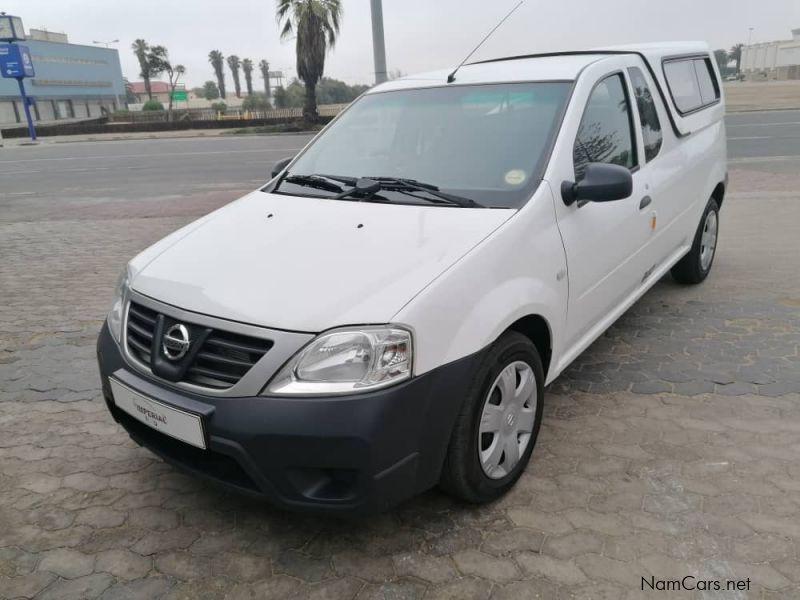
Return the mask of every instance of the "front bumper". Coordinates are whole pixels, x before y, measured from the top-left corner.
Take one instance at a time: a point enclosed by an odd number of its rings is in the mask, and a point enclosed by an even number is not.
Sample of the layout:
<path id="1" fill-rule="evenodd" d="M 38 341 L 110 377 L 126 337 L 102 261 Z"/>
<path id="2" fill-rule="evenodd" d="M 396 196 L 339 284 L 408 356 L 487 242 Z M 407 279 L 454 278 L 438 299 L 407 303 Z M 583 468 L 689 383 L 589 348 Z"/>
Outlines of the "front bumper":
<path id="1" fill-rule="evenodd" d="M 129 368 L 105 324 L 98 339 L 97 350 L 104 397 L 111 413 L 135 441 L 176 466 L 243 493 L 261 497 L 282 508 L 338 513 L 379 512 L 437 484 L 451 431 L 467 389 L 478 354 L 467 357 L 390 388 L 357 395 L 329 397 L 213 397 L 190 394 Z M 207 450 L 195 448 L 148 427 L 115 406 L 109 380 L 110 375 L 140 393 L 177 408 L 203 416 Z"/>

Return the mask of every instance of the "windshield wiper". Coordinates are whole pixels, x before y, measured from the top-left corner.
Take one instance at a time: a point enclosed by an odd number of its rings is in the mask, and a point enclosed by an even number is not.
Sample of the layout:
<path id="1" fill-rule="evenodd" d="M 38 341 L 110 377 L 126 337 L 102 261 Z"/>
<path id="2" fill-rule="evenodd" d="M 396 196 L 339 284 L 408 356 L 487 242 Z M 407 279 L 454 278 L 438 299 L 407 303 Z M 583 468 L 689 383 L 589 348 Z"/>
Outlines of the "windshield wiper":
<path id="1" fill-rule="evenodd" d="M 343 183 L 350 186 L 354 186 L 358 180 L 358 178 L 354 177 L 339 175 L 315 174 L 311 177 L 318 177 Z"/>
<path id="2" fill-rule="evenodd" d="M 389 177 L 358 178 L 346 176 L 321 174 L 303 175 L 293 175 L 289 174 L 279 183 L 278 188 L 284 182 L 331 192 L 335 194 L 334 199 L 347 199 L 354 195 L 358 201 L 375 202 L 391 202 L 387 198 L 377 195 L 380 190 L 394 191 L 406 194 L 418 199 L 430 202 L 470 208 L 480 208 L 484 207 L 471 199 L 442 192 L 434 185 L 421 182 L 412 179 Z M 344 184 L 351 187 L 345 190 L 339 183 Z M 428 194 L 428 197 L 417 195 L 420 193 Z"/>
<path id="3" fill-rule="evenodd" d="M 285 182 L 297 185 L 315 188 L 333 193 L 332 199 L 346 199 L 353 194 L 363 196 L 355 199 L 359 201 L 390 203 L 387 198 L 376 194 L 380 189 L 378 182 L 369 182 L 373 186 L 365 191 L 359 184 L 359 178 L 335 175 L 313 174 L 311 175 L 287 175 L 277 186 Z M 345 189 L 333 182 L 340 182 L 353 187 Z"/>
<path id="4" fill-rule="evenodd" d="M 371 179 L 361 178 L 353 179 L 352 187 L 334 196 L 334 199 L 338 200 L 349 199 L 352 195 L 354 201 L 365 202 L 374 202 L 389 203 L 390 201 L 386 198 L 377 194 L 382 188 L 380 182 Z"/>
<path id="5" fill-rule="evenodd" d="M 288 175 L 280 181 L 278 188 L 284 182 L 306 187 L 310 187 L 339 194 L 344 191 L 341 186 L 333 182 L 337 180 L 332 177 L 317 175 Z"/>
<path id="6" fill-rule="evenodd" d="M 469 198 L 455 195 L 440 191 L 438 187 L 434 185 L 407 178 L 385 177 L 380 176 L 378 177 L 369 177 L 369 179 L 380 183 L 382 189 L 406 193 L 415 192 L 424 192 L 437 199 L 423 198 L 431 202 L 435 202 L 468 208 L 484 208 L 482 205 Z M 421 198 L 415 194 L 410 194 L 417 198 Z"/>

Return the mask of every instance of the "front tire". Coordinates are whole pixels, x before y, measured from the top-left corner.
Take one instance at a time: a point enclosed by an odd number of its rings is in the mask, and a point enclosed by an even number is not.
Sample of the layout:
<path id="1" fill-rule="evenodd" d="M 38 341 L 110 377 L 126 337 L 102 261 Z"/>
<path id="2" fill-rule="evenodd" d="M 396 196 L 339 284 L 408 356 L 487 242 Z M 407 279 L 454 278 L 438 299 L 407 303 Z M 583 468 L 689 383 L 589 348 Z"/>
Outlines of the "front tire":
<path id="1" fill-rule="evenodd" d="M 519 333 L 511 331 L 504 334 L 493 344 L 479 366 L 454 427 L 443 469 L 440 484 L 443 489 L 459 499 L 478 504 L 490 502 L 505 494 L 518 480 L 528 463 L 539 432 L 543 412 L 544 378 L 542 363 L 535 345 L 526 337 Z"/>
<path id="2" fill-rule="evenodd" d="M 673 277 L 677 282 L 685 284 L 697 284 L 704 281 L 711 269 L 716 252 L 719 224 L 719 207 L 717 201 L 712 197 L 707 204 L 696 233 L 691 250 L 672 268 L 671 273 Z"/>

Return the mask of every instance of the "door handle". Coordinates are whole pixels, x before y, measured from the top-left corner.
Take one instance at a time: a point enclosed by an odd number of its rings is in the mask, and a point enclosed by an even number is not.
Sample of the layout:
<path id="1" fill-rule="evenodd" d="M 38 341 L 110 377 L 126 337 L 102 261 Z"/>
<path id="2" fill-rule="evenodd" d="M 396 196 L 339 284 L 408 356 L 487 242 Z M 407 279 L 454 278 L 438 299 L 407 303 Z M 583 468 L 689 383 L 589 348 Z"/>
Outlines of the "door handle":
<path id="1" fill-rule="evenodd" d="M 653 199 L 649 196 L 644 196 L 641 200 L 639 205 L 639 209 L 642 210 L 644 209 L 651 204 L 652 200 Z"/>

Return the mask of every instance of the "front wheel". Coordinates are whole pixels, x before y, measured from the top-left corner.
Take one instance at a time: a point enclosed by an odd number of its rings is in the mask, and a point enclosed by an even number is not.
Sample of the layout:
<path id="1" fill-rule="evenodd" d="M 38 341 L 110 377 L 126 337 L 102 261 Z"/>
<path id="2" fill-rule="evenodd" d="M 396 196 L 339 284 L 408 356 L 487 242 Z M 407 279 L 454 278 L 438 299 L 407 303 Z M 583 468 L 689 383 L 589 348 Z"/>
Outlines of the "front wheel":
<path id="1" fill-rule="evenodd" d="M 702 217 L 695 236 L 691 250 L 672 268 L 671 273 L 674 279 L 680 283 L 689 284 L 696 284 L 702 282 L 707 276 L 711 269 L 716 251 L 719 226 L 719 207 L 716 199 L 710 198 Z"/>
<path id="2" fill-rule="evenodd" d="M 542 363 L 537 349 L 528 338 L 516 332 L 507 332 L 494 343 L 478 369 L 454 428 L 444 465 L 440 484 L 446 491 L 460 499 L 478 504 L 492 501 L 506 493 L 518 480 L 530 459 L 540 428 L 543 409 L 544 379 Z"/>

